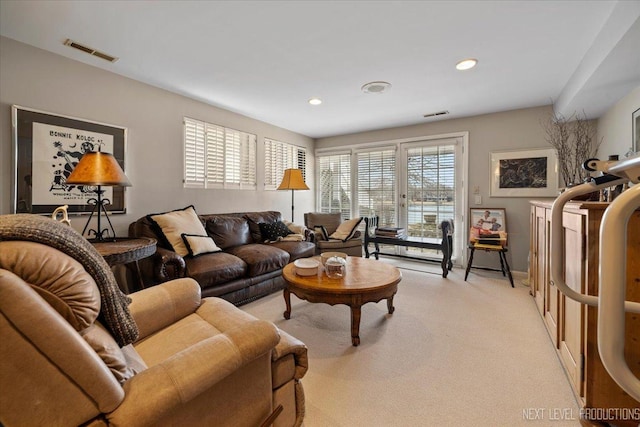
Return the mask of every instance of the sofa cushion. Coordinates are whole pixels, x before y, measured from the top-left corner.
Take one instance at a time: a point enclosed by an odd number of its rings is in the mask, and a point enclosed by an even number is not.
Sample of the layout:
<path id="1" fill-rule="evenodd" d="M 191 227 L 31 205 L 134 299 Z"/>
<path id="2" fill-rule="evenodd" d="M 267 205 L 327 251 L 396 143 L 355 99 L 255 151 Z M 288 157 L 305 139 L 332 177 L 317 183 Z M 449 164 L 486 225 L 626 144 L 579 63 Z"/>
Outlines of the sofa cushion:
<path id="1" fill-rule="evenodd" d="M 272 223 L 258 223 L 260 229 L 263 242 L 267 241 L 270 242 L 277 241 L 279 237 L 285 237 L 292 233 L 286 225 L 281 221 L 277 221 Z"/>
<path id="2" fill-rule="evenodd" d="M 308 228 L 315 229 L 315 226 L 320 225 L 324 226 L 326 230 L 328 235 L 334 233 L 339 225 L 341 224 L 342 220 L 340 213 L 320 213 L 315 212 L 311 213 L 304 213 L 305 220 L 305 224 Z"/>
<path id="3" fill-rule="evenodd" d="M 311 242 L 278 241 L 278 242 L 271 243 L 268 245 L 276 247 L 285 251 L 289 253 L 290 257 L 289 262 L 295 261 L 296 259 L 314 256 L 315 252 L 315 244 Z"/>
<path id="4" fill-rule="evenodd" d="M 357 218 L 351 219 L 343 222 L 337 227 L 336 231 L 329 236 L 330 239 L 336 239 L 341 240 L 345 242 L 353 237 L 357 231 L 357 227 L 359 226 L 362 221 L 362 216 Z"/>
<path id="5" fill-rule="evenodd" d="M 206 235 L 194 235 L 182 233 L 182 238 L 188 250 L 190 256 L 194 256 L 221 251 L 221 248 L 218 247 L 210 236 Z"/>
<path id="6" fill-rule="evenodd" d="M 253 243 L 251 237 L 247 219 L 239 216 L 223 215 L 208 215 L 204 217 L 205 219 L 205 225 L 208 235 L 212 237 L 218 246 L 224 250 L 228 248 L 246 244 Z"/>
<path id="7" fill-rule="evenodd" d="M 185 258 L 187 276 L 196 280 L 203 289 L 209 287 L 225 283 L 232 280 L 244 277 L 247 271 L 247 264 L 241 259 L 231 254 L 223 252 L 218 252 L 191 258 Z"/>
<path id="8" fill-rule="evenodd" d="M 206 232 L 196 212 L 194 207 L 191 205 L 186 208 L 159 214 L 151 214 L 147 217 L 157 225 L 160 233 L 173 251 L 184 257 L 189 254 L 189 252 L 182 238 L 183 233 L 195 235 L 206 235 Z"/>
<path id="9" fill-rule="evenodd" d="M 244 261 L 247 265 L 247 272 L 249 277 L 253 277 L 278 270 L 284 268 L 289 261 L 290 257 L 289 253 L 272 245 L 260 244 L 249 244 L 226 249 L 226 251 L 231 254 L 236 256 Z"/>
<path id="10" fill-rule="evenodd" d="M 261 231 L 259 225 L 261 223 L 273 223 L 277 221 L 281 221 L 282 219 L 281 213 L 276 211 L 265 211 L 261 212 L 253 212 L 245 213 L 244 217 L 248 220 L 252 239 L 254 243 L 259 243 L 263 241 Z"/>

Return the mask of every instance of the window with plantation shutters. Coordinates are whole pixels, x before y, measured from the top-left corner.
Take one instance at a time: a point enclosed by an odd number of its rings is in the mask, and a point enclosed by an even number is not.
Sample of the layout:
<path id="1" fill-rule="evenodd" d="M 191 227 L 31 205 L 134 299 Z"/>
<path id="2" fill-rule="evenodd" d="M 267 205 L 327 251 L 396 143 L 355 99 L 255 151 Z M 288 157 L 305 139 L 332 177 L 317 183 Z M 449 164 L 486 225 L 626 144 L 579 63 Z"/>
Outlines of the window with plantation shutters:
<path id="1" fill-rule="evenodd" d="M 362 151 L 357 153 L 357 182 L 358 216 L 379 216 L 379 225 L 395 225 L 396 219 L 396 152 L 394 148 L 371 151 Z"/>
<path id="2" fill-rule="evenodd" d="M 275 190 L 279 185 L 284 174 L 284 170 L 292 168 L 301 169 L 303 177 L 307 183 L 306 170 L 306 149 L 287 143 L 267 138 L 265 138 L 265 189 L 270 190 Z"/>
<path id="3" fill-rule="evenodd" d="M 351 155 L 347 153 L 341 154 L 319 155 L 317 157 L 318 170 L 320 182 L 318 206 L 319 212 L 326 213 L 341 213 L 343 219 L 350 219 L 352 215 L 351 163 Z"/>
<path id="4" fill-rule="evenodd" d="M 223 188 L 256 189 L 256 135 L 188 118 L 184 118 L 185 165 L 184 186 L 188 188 Z"/>

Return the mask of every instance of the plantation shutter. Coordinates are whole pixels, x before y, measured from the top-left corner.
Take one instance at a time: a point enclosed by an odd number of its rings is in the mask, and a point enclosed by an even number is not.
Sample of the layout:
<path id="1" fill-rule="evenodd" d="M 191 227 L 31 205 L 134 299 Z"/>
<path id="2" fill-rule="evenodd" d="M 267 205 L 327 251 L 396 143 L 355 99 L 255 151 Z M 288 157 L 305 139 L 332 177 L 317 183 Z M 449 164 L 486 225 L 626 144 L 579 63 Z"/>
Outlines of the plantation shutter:
<path id="1" fill-rule="evenodd" d="M 184 123 L 184 186 L 194 188 L 205 188 L 205 158 L 206 154 L 205 131 L 205 123 L 194 120 L 185 118 Z"/>
<path id="2" fill-rule="evenodd" d="M 185 117 L 184 122 L 185 159 L 184 176 L 184 186 L 188 188 L 241 188 L 256 189 L 256 135 L 219 126 L 191 119 Z"/>
<path id="3" fill-rule="evenodd" d="M 207 157 L 207 177 L 206 182 L 208 187 L 214 184 L 223 182 L 225 167 L 224 148 L 225 150 L 224 131 L 224 127 L 207 124 L 206 128 Z"/>
<path id="4" fill-rule="evenodd" d="M 357 172 L 358 206 L 360 216 L 379 216 L 381 225 L 394 225 L 396 220 L 396 149 L 385 149 L 357 153 Z"/>
<path id="5" fill-rule="evenodd" d="M 320 179 L 320 190 L 319 211 L 325 213 L 341 213 L 343 220 L 350 219 L 352 215 L 351 206 L 352 193 L 351 184 L 351 175 L 350 154 L 318 155 L 318 168 Z"/>
<path id="6" fill-rule="evenodd" d="M 284 174 L 284 169 L 295 168 L 300 169 L 306 182 L 306 149 L 279 141 L 265 138 L 265 189 L 275 190 L 279 185 Z"/>

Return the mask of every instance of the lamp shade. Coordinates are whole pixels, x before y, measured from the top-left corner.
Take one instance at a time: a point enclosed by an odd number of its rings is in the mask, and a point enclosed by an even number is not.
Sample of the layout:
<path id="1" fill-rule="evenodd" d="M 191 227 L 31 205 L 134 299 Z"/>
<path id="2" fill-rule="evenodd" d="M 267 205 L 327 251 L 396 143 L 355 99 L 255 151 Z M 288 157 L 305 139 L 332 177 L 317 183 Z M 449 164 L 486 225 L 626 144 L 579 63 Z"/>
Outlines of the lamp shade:
<path id="1" fill-rule="evenodd" d="M 100 152 L 87 152 L 82 157 L 66 181 L 67 184 L 101 186 L 131 186 L 130 182 L 115 158 L 112 154 Z"/>
<path id="2" fill-rule="evenodd" d="M 300 169 L 286 169 L 281 183 L 277 190 L 309 190 L 309 188 L 304 181 L 302 174 Z"/>

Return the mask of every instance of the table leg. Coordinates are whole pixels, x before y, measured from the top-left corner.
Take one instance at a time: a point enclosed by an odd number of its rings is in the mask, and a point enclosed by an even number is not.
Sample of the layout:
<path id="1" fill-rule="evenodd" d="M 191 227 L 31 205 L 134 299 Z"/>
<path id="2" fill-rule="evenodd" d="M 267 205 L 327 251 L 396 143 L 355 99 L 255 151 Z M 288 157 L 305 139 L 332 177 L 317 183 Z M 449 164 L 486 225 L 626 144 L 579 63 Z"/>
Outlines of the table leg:
<path id="1" fill-rule="evenodd" d="M 135 267 L 135 274 L 137 277 L 139 288 L 138 290 L 142 290 L 146 288 L 145 287 L 143 279 L 139 265 L 138 260 L 134 261 Z"/>
<path id="2" fill-rule="evenodd" d="M 291 308 L 290 297 L 290 292 L 286 287 L 283 291 L 284 301 L 285 299 L 286 308 L 285 312 L 283 314 L 285 319 L 290 319 Z"/>
<path id="3" fill-rule="evenodd" d="M 357 305 L 351 305 L 351 328 L 352 346 L 358 346 L 360 343 L 359 331 L 361 315 L 361 306 Z"/>
<path id="4" fill-rule="evenodd" d="M 393 301 L 394 295 L 391 296 L 391 297 L 387 299 L 387 301 L 388 313 L 392 315 L 395 310 L 395 308 L 393 305 Z"/>

